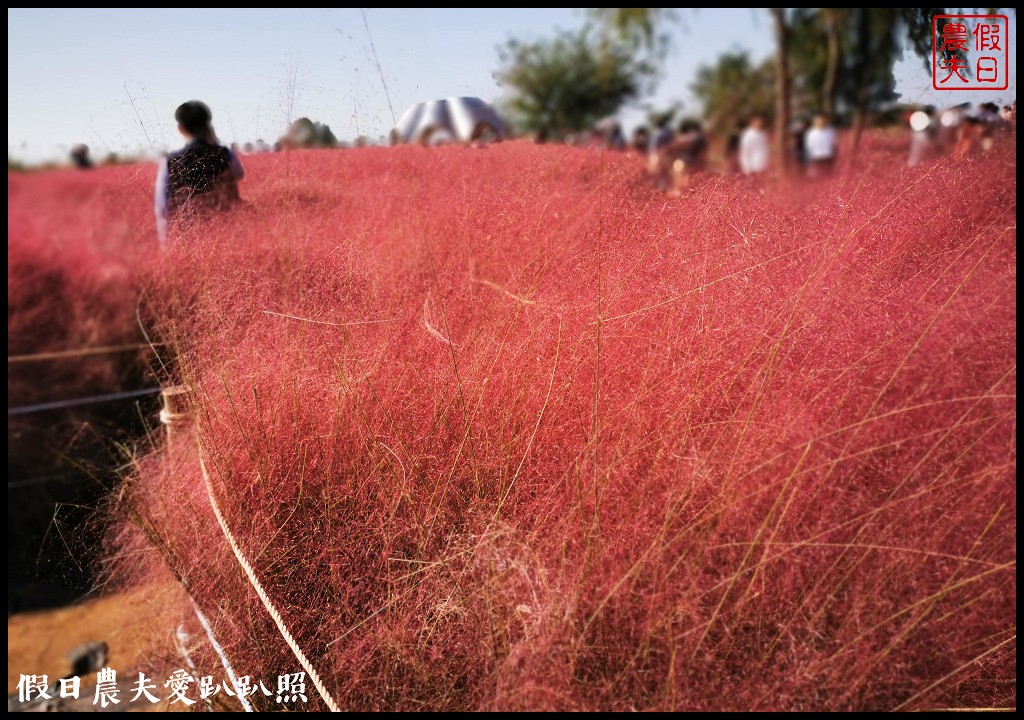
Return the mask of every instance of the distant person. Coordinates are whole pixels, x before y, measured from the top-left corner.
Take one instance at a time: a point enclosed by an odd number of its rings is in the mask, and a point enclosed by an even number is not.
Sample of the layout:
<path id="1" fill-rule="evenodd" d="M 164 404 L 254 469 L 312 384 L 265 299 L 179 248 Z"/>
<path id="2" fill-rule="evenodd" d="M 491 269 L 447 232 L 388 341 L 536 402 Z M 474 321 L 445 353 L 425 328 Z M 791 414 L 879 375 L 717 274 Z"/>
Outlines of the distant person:
<path id="1" fill-rule="evenodd" d="M 1008 128 L 1012 129 L 1015 122 L 1015 106 L 1008 105 L 1004 105 L 1000 111 L 1000 116 Z"/>
<path id="2" fill-rule="evenodd" d="M 89 153 L 89 149 L 86 145 L 78 143 L 71 147 L 70 156 L 72 163 L 76 168 L 83 169 L 91 169 L 94 165 Z"/>
<path id="3" fill-rule="evenodd" d="M 1013 105 L 1004 105 L 999 110 L 999 116 L 1000 120 L 998 126 L 1000 134 L 1008 135 L 1014 134 L 1016 129 L 1015 108 L 1015 100 Z"/>
<path id="4" fill-rule="evenodd" d="M 629 149 L 630 151 L 643 157 L 646 157 L 650 143 L 650 131 L 646 126 L 642 125 L 635 128 L 632 134 Z"/>
<path id="5" fill-rule="evenodd" d="M 692 119 L 685 119 L 680 124 L 676 138 L 665 151 L 671 160 L 671 189 L 678 191 L 689 186 L 694 175 L 701 173 L 707 169 L 707 159 L 709 147 L 709 142 L 699 121 Z"/>
<path id="6" fill-rule="evenodd" d="M 958 125 L 956 143 L 952 153 L 954 157 L 965 158 L 973 156 L 983 149 L 984 127 L 982 120 L 973 115 L 966 115 Z"/>
<path id="7" fill-rule="evenodd" d="M 158 237 L 162 247 L 167 243 L 169 223 L 192 219 L 211 211 L 223 211 L 241 203 L 238 184 L 246 175 L 238 155 L 219 143 L 211 123 L 213 114 L 204 102 L 193 100 L 179 106 L 175 113 L 178 129 L 187 142 L 182 149 L 172 152 L 160 163 L 155 190 L 155 209 Z"/>
<path id="8" fill-rule="evenodd" d="M 811 125 L 805 117 L 799 117 L 793 124 L 791 129 L 792 137 L 793 156 L 796 164 L 796 168 L 799 173 L 804 174 L 807 168 L 808 160 L 806 152 L 806 133 Z"/>
<path id="9" fill-rule="evenodd" d="M 675 139 L 675 133 L 671 126 L 671 115 L 664 114 L 657 118 L 653 135 L 651 137 L 651 142 L 650 151 L 654 153 L 658 153 L 667 147 Z"/>
<path id="10" fill-rule="evenodd" d="M 735 129 L 729 133 L 726 140 L 723 157 L 724 173 L 727 175 L 737 175 L 741 173 L 740 160 L 740 152 L 742 136 L 742 131 Z"/>
<path id="11" fill-rule="evenodd" d="M 814 119 L 811 128 L 806 132 L 804 144 L 808 162 L 808 176 L 815 178 L 827 177 L 833 174 L 838 152 L 838 137 L 835 129 L 824 114 L 817 114 Z"/>
<path id="12" fill-rule="evenodd" d="M 599 127 L 602 139 L 602 145 L 604 149 L 616 151 L 622 151 L 626 149 L 627 141 L 620 122 L 611 122 Z"/>
<path id="13" fill-rule="evenodd" d="M 770 158 L 770 138 L 765 126 L 765 119 L 758 115 L 753 115 L 749 121 L 740 138 L 739 161 L 740 172 L 748 176 L 761 174 L 768 170 Z"/>
<path id="14" fill-rule="evenodd" d="M 937 153 L 935 138 L 935 121 L 931 114 L 925 110 L 917 110 L 910 115 L 909 122 L 911 133 L 908 162 L 908 166 L 913 167 L 934 157 Z"/>
<path id="15" fill-rule="evenodd" d="M 960 133 L 960 127 L 970 107 L 970 103 L 963 103 L 946 109 L 940 114 L 938 126 L 936 130 L 936 141 L 941 154 L 950 154 L 955 151 Z"/>
<path id="16" fill-rule="evenodd" d="M 648 158 L 648 169 L 655 181 L 656 186 L 662 190 L 669 190 L 672 186 L 672 161 L 670 149 L 677 135 L 670 125 L 671 115 L 662 115 L 658 120 L 650 144 Z"/>
<path id="17" fill-rule="evenodd" d="M 502 137 L 502 133 L 490 123 L 486 122 L 479 122 L 474 125 L 470 138 L 470 142 L 473 147 L 481 148 L 501 141 Z"/>
<path id="18" fill-rule="evenodd" d="M 433 126 L 424 130 L 419 139 L 420 144 L 429 147 L 447 145 L 457 142 L 457 139 L 453 133 L 442 127 Z"/>
<path id="19" fill-rule="evenodd" d="M 980 146 L 983 152 L 990 152 L 995 145 L 997 135 L 1005 129 L 1005 123 L 1000 114 L 1000 108 L 995 102 L 984 102 L 979 107 L 978 119 L 980 124 L 979 135 Z"/>

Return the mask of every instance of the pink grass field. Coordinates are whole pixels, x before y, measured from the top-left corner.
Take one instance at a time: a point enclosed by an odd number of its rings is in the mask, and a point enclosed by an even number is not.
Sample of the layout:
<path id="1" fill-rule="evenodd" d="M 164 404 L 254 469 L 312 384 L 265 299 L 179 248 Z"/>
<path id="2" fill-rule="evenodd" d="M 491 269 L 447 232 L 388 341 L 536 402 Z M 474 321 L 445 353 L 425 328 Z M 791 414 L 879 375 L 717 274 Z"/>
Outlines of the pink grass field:
<path id="1" fill-rule="evenodd" d="M 66 352 L 87 348 L 121 346 L 144 341 L 135 316 L 140 292 L 140 262 L 153 252 L 145 246 L 155 244 L 145 223 L 152 223 L 152 190 L 135 181 L 152 174 L 149 167 L 129 166 L 117 168 L 102 168 L 86 173 L 69 170 L 26 173 L 8 172 L 8 356 Z M 111 353 L 79 357 L 76 362 L 9 363 L 9 406 L 128 389 L 134 379 L 127 368 L 140 362 L 130 355 Z"/>
<path id="2" fill-rule="evenodd" d="M 188 387 L 193 426 L 165 445 L 161 430 L 139 441 L 134 468 L 97 518 L 109 528 L 103 569 L 104 591 L 172 580 L 181 583 L 207 617 L 237 673 L 267 679 L 303 670 L 237 561 L 210 504 L 209 487 L 243 555 L 335 703 L 343 710 L 433 711 L 846 711 L 1016 707 L 1016 195 L 1014 138 L 983 156 L 906 169 L 903 144 L 870 137 L 856 163 L 817 185 L 773 179 L 762 186 L 710 175 L 677 198 L 656 192 L 644 181 L 642 162 L 621 154 L 515 141 L 484 148 L 372 148 L 246 156 L 245 208 L 178 233 L 165 253 L 156 251 L 151 196 L 155 167 L 126 166 L 85 173 L 9 175 L 9 335 L 29 321 L 11 316 L 12 288 L 37 276 L 12 273 L 15 258 L 31 255 L 67 269 L 69 297 L 115 273 L 132 291 L 69 317 L 71 329 L 100 319 L 111 337 L 136 331 L 136 307 L 161 360 L 151 366 L 160 383 Z M 203 638 L 192 649 L 201 673 L 224 679 L 220 660 Z M 327 707 L 308 678 L 303 711 Z M 183 667 L 182 657 L 153 658 L 154 673 Z M 193 637 L 205 638 L 190 606 L 181 615 Z M 74 254 L 52 253 L 51 237 Z"/>

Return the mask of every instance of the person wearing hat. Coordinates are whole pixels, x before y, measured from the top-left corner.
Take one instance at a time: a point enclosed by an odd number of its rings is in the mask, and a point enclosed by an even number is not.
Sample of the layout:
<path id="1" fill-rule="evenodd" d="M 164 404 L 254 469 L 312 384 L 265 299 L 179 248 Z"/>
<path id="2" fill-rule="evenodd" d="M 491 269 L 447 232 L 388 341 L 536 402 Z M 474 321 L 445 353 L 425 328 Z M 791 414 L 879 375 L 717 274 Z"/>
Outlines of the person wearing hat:
<path id="1" fill-rule="evenodd" d="M 179 105 L 175 113 L 178 129 L 186 142 L 184 147 L 167 155 L 159 166 L 155 191 L 155 208 L 157 232 L 161 247 L 166 245 L 170 223 L 194 219 L 210 211 L 226 210 L 242 202 L 237 183 L 245 177 L 245 170 L 237 154 L 219 143 L 212 125 L 212 113 L 206 104 L 196 99 Z"/>

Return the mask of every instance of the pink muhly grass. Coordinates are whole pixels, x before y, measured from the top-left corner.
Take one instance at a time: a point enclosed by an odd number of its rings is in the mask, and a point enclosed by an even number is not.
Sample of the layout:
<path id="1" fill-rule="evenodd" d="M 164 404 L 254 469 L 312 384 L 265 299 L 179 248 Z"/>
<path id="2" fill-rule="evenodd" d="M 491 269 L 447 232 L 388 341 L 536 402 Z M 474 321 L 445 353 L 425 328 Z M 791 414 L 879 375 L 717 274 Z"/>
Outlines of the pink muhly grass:
<path id="1" fill-rule="evenodd" d="M 8 353 L 10 357 L 143 343 L 136 319 L 139 270 L 156 246 L 150 238 L 151 220 L 148 234 L 139 203 L 143 196 L 137 180 L 143 174 L 137 167 L 103 168 L 87 173 L 70 170 L 8 174 Z M 129 386 L 139 354 L 111 354 L 81 355 L 74 363 L 58 358 L 39 362 L 9 364 L 9 405 L 19 405 L 59 398 L 115 391 Z"/>
<path id="2" fill-rule="evenodd" d="M 99 529 L 82 526 L 88 511 L 116 483 L 118 471 L 142 427 L 139 409 L 147 400 L 155 406 L 156 395 L 124 397 L 152 385 L 145 366 L 152 357 L 136 318 L 142 269 L 156 250 L 152 216 L 152 176 L 149 168 L 127 166 L 84 172 L 69 170 L 8 173 L 8 394 L 9 608 L 18 611 L 61 601 L 61 593 L 86 591 L 91 580 L 85 570 L 96 555 Z"/>
<path id="3" fill-rule="evenodd" d="M 299 671 L 298 663 L 238 566 L 213 515 L 199 463 L 201 448 L 220 509 L 264 588 L 339 705 L 348 710 L 877 710 L 1015 706 L 1015 162 L 1011 149 L 984 160 L 902 169 L 897 149 L 871 146 L 865 168 L 817 186 L 783 185 L 759 189 L 716 177 L 678 198 L 652 193 L 629 157 L 513 141 L 488 148 L 375 148 L 252 157 L 245 209 L 182 233 L 146 279 L 149 331 L 175 351 L 166 382 L 188 386 L 195 432 L 139 461 L 114 509 L 125 520 L 110 537 L 109 572 L 123 584 L 171 572 L 204 611 L 237 671 L 265 678 Z M 196 653 L 206 672 L 218 675 L 219 661 L 207 648 Z M 309 709 L 322 703 L 308 685 Z"/>

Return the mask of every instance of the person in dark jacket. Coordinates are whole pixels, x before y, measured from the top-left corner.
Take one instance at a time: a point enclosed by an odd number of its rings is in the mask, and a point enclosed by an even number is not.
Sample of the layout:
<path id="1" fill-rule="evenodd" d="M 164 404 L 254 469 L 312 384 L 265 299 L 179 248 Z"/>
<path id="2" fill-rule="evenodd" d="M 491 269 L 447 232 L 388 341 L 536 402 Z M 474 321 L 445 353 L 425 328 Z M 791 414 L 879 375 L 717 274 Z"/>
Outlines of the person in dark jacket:
<path id="1" fill-rule="evenodd" d="M 701 123 L 695 119 L 684 119 L 679 126 L 678 134 L 666 150 L 666 154 L 669 158 L 672 177 L 670 191 L 677 194 L 682 190 L 691 186 L 693 178 L 706 170 L 709 144 Z"/>
<path id="2" fill-rule="evenodd" d="M 237 183 L 245 177 L 245 170 L 237 154 L 219 143 L 212 125 L 212 114 L 209 107 L 201 101 L 194 100 L 181 104 L 175 112 L 178 129 L 187 142 L 184 147 L 167 155 L 160 164 L 156 183 L 154 204 L 158 237 L 162 247 L 167 243 L 169 224 L 194 219 L 210 211 L 226 210 L 242 202 Z"/>

